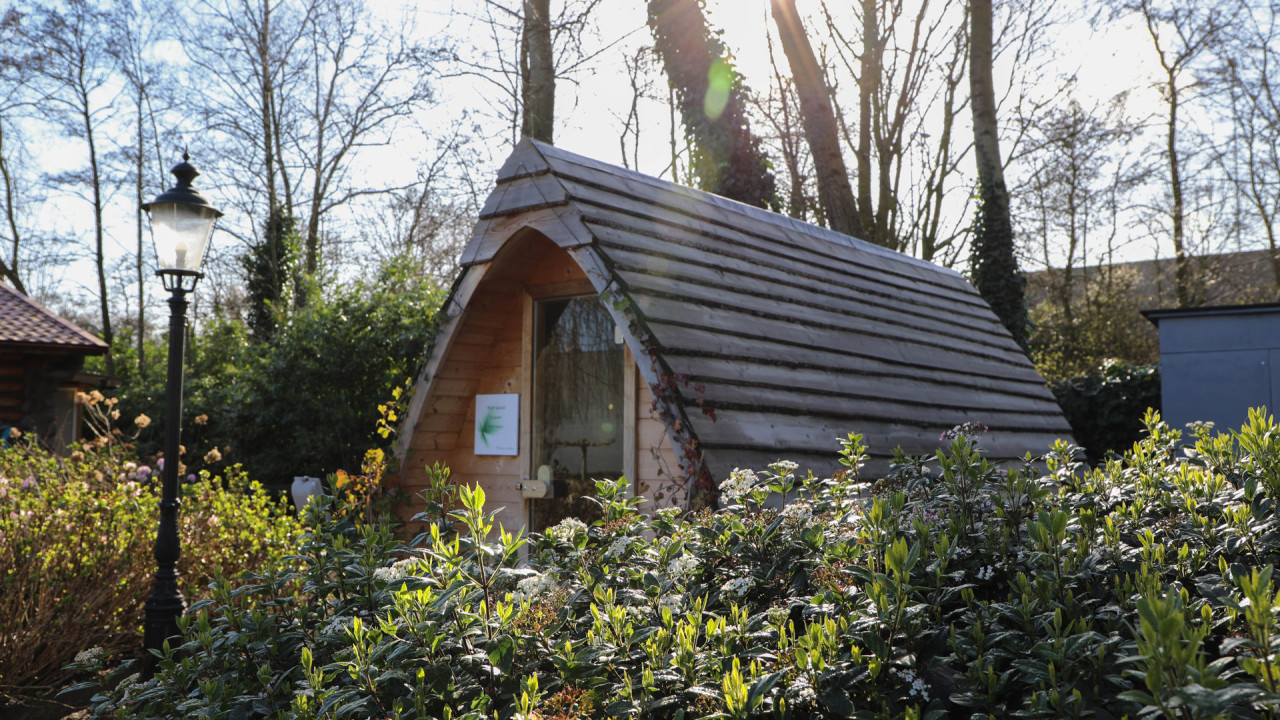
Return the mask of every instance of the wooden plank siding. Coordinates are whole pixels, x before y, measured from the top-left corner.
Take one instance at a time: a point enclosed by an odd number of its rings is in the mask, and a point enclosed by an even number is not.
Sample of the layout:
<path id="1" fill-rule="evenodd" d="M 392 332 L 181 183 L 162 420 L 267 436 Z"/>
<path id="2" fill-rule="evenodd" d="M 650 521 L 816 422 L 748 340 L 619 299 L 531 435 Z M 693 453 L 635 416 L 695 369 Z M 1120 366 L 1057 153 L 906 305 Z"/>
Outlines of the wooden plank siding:
<path id="1" fill-rule="evenodd" d="M 670 436 L 664 424 L 654 411 L 652 391 L 646 383 L 639 382 L 636 391 L 636 473 L 633 486 L 637 495 L 645 500 L 639 507 L 647 513 L 657 508 L 681 506 L 684 499 L 683 481 L 680 477 L 679 466 Z"/>
<path id="2" fill-rule="evenodd" d="M 850 432 L 862 432 L 872 452 L 868 473 L 884 472 L 895 446 L 917 455 L 937 449 L 941 433 L 965 421 L 983 422 L 992 428 L 982 444 L 996 460 L 1039 454 L 1070 431 L 1045 383 L 976 291 L 957 272 L 785 217 L 524 139 L 503 166 L 462 260 L 465 266 L 488 273 L 471 297 L 455 339 L 438 363 L 420 417 L 411 418 L 414 451 L 456 458 L 462 471 L 508 484 L 520 471 L 472 456 L 469 398 L 495 384 L 520 383 L 531 329 L 518 300 L 573 291 L 605 292 L 637 363 L 634 392 L 634 486 L 647 508 L 684 504 L 689 487 L 676 458 L 692 456 L 680 448 L 695 447 L 716 485 L 736 467 L 759 467 L 788 458 L 825 475 L 837 469 L 838 440 Z M 678 431 L 667 427 L 652 408 L 659 387 L 684 418 Z M 450 435 L 443 429 L 452 423 L 462 428 Z"/>
<path id="3" fill-rule="evenodd" d="M 572 256 L 537 233 L 525 233 L 485 267 L 484 275 L 452 334 L 453 340 L 441 350 L 433 377 L 419 379 L 424 396 L 417 403 L 402 466 L 402 486 L 413 495 L 422 490 L 426 482 L 425 466 L 439 461 L 450 467 L 454 483 L 480 484 L 485 490 L 489 509 L 502 508 L 496 520 L 511 531 L 526 526 L 528 503 L 520 494 L 519 483 L 529 473 L 531 360 L 532 356 L 532 300 L 594 293 L 594 288 Z M 649 499 L 645 507 L 662 507 L 672 502 L 677 494 L 670 485 L 679 467 L 662 423 L 652 413 L 652 393 L 632 366 L 626 376 L 633 387 L 627 392 L 632 415 L 626 423 L 636 438 L 627 444 L 632 457 L 623 459 L 637 493 Z M 511 392 L 521 393 L 521 456 L 478 456 L 474 454 L 475 394 Z"/>

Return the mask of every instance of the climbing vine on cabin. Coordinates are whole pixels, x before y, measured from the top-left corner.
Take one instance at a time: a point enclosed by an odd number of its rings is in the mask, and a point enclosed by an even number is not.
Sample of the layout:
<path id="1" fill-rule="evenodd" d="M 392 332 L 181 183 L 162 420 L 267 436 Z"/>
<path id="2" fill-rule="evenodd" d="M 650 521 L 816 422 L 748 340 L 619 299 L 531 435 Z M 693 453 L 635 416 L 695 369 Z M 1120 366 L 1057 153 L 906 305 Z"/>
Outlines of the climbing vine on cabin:
<path id="1" fill-rule="evenodd" d="M 694 401 L 713 422 L 717 421 L 716 410 L 704 401 L 705 386 L 693 383 L 687 376 L 673 371 L 662 359 L 657 342 L 632 312 L 629 298 L 615 294 L 607 290 L 600 294 L 600 301 L 625 318 L 630 331 L 644 348 L 657 384 L 651 387 L 652 395 L 651 411 L 662 423 L 675 448 L 681 474 L 685 481 L 688 494 L 685 503 L 687 509 L 694 511 L 707 507 L 714 507 L 716 503 L 715 487 L 698 442 L 687 427 L 688 423 L 681 400 L 682 394 L 681 388 L 692 389 L 696 394 Z"/>

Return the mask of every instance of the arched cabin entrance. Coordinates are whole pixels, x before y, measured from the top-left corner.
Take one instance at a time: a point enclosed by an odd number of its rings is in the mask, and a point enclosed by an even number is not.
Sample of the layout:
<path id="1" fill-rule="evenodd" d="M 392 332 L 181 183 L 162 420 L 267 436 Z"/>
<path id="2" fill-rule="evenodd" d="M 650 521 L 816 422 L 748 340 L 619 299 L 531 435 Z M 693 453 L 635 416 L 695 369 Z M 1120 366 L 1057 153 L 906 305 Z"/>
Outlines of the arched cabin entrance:
<path id="1" fill-rule="evenodd" d="M 428 481 L 423 467 L 440 461 L 451 468 L 454 482 L 481 485 L 490 508 L 501 509 L 496 519 L 508 530 L 540 531 L 571 515 L 590 521 L 594 506 L 580 498 L 594 492 L 593 479 L 628 477 L 633 491 L 649 500 L 648 506 L 664 506 L 677 500 L 675 456 L 663 424 L 652 412 L 652 394 L 636 370 L 635 361 L 596 289 L 571 254 L 534 229 L 517 230 L 488 263 L 448 337 L 438 338 L 433 371 L 421 402 L 402 471 L 404 489 L 415 495 Z M 508 404 L 487 412 L 476 397 L 514 395 L 514 414 Z M 521 487 L 540 480 L 551 485 L 550 497 L 528 497 Z M 515 446 L 485 447 L 490 437 L 496 445 L 515 417 Z M 477 433 L 477 407 L 481 407 L 480 429 Z"/>

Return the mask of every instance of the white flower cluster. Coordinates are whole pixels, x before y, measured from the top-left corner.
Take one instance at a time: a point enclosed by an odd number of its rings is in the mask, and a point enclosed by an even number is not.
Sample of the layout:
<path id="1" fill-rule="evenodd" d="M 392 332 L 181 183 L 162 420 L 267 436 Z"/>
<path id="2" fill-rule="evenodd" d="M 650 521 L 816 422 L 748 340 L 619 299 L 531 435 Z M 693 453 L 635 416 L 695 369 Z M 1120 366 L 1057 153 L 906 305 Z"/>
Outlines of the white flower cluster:
<path id="1" fill-rule="evenodd" d="M 74 661 L 78 663 L 83 662 L 89 662 L 95 660 L 105 654 L 105 649 L 98 647 L 93 647 L 80 652 L 75 656 Z"/>
<path id="2" fill-rule="evenodd" d="M 125 678 L 119 683 L 118 688 L 124 688 L 123 699 L 127 701 L 132 699 L 133 695 L 143 685 L 140 673 L 133 673 Z"/>
<path id="3" fill-rule="evenodd" d="M 622 557 L 627 551 L 631 544 L 632 537 L 624 536 L 614 540 L 604 552 L 603 555 L 606 560 L 612 560 Z"/>
<path id="4" fill-rule="evenodd" d="M 991 579 L 995 571 L 995 567 L 988 565 L 977 570 L 976 577 L 980 580 L 987 580 Z"/>
<path id="5" fill-rule="evenodd" d="M 582 521 L 575 518 L 566 518 L 556 525 L 547 529 L 545 533 L 547 537 L 565 542 L 572 543 L 578 535 L 586 533 L 587 527 Z"/>
<path id="6" fill-rule="evenodd" d="M 391 566 L 374 569 L 374 579 L 387 583 L 391 583 L 410 575 L 410 568 L 417 562 L 417 558 L 408 558 L 395 562 Z"/>
<path id="7" fill-rule="evenodd" d="M 812 507 L 810 503 L 806 501 L 795 501 L 785 506 L 780 514 L 787 519 L 801 520 L 806 519 L 812 516 Z"/>
<path id="8" fill-rule="evenodd" d="M 900 677 L 909 684 L 908 694 L 912 696 L 917 696 L 924 700 L 928 700 L 928 687 L 924 680 L 916 675 L 915 671 L 909 668 L 901 670 L 897 668 L 892 668 L 892 672 Z"/>
<path id="9" fill-rule="evenodd" d="M 858 527 L 856 519 L 850 516 L 845 517 L 829 524 L 828 529 L 832 542 L 847 542 L 857 539 L 858 535 Z"/>
<path id="10" fill-rule="evenodd" d="M 735 468 L 728 479 L 721 483 L 719 487 L 721 498 L 727 505 L 738 504 L 742 496 L 747 494 L 760 483 L 754 471 Z"/>
<path id="11" fill-rule="evenodd" d="M 691 574 L 698 569 L 700 564 L 698 558 L 691 554 L 684 554 L 672 560 L 666 569 L 669 576 L 681 576 L 687 574 Z"/>
<path id="12" fill-rule="evenodd" d="M 394 567 L 381 567 L 374 570 L 374 579 L 384 582 L 390 583 L 403 577 L 403 571 Z"/>
<path id="13" fill-rule="evenodd" d="M 721 591 L 725 593 L 735 593 L 740 596 L 744 595 L 751 589 L 754 584 L 753 578 L 747 577 L 740 577 L 728 581 L 721 587 Z"/>
<path id="14" fill-rule="evenodd" d="M 339 634 L 344 633 L 351 625 L 353 617 L 348 616 L 338 615 L 333 617 L 323 631 L 324 634 Z"/>
<path id="15" fill-rule="evenodd" d="M 677 593 L 663 595 L 660 599 L 660 608 L 667 608 L 674 614 L 678 613 L 683 609 L 682 595 Z"/>
<path id="16" fill-rule="evenodd" d="M 799 468 L 798 463 L 788 460 L 781 460 L 770 465 L 779 475 L 784 475 L 792 473 Z"/>
<path id="17" fill-rule="evenodd" d="M 560 587 L 551 576 L 544 574 L 535 574 L 521 580 L 517 583 L 516 594 L 519 598 L 527 598 L 531 600 L 539 596 L 554 590 Z"/>
<path id="18" fill-rule="evenodd" d="M 656 510 L 655 513 L 658 518 L 669 522 L 673 522 L 679 518 L 683 511 L 678 507 L 664 507 Z"/>

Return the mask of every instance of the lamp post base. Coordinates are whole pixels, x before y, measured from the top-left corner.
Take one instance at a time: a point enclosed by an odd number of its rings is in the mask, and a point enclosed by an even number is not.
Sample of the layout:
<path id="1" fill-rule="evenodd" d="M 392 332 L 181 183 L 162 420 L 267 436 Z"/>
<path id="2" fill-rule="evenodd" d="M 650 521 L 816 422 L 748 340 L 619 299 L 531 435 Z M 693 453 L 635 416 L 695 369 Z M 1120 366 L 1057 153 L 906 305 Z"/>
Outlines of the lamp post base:
<path id="1" fill-rule="evenodd" d="M 144 648 L 148 650 L 162 650 L 165 641 L 180 636 L 178 621 L 185 609 L 185 598 L 175 589 L 172 594 L 159 595 L 154 592 L 145 603 L 144 638 Z M 149 674 L 154 670 L 156 658 L 149 653 L 146 662 Z"/>

